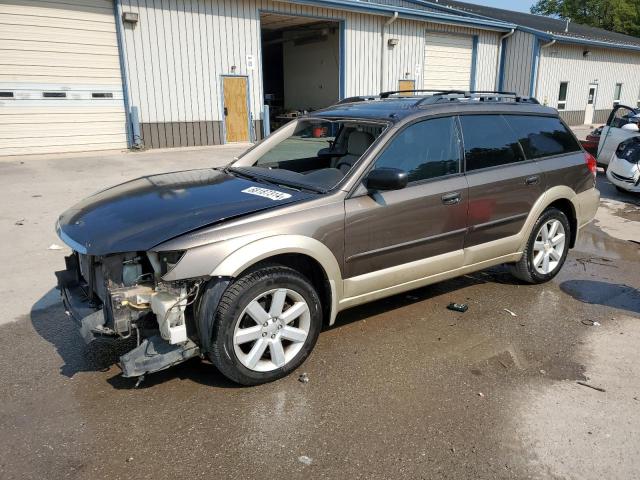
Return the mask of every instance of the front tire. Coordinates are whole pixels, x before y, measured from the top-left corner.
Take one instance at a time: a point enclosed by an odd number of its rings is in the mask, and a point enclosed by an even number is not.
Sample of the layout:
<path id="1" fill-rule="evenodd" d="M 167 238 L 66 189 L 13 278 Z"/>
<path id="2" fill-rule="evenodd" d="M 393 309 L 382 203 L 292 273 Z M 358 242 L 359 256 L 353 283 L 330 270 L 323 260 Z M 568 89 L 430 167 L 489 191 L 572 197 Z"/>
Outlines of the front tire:
<path id="1" fill-rule="evenodd" d="M 549 208 L 541 215 L 534 226 L 520 261 L 510 266 L 511 272 L 515 277 L 527 283 L 536 284 L 547 282 L 556 276 L 564 264 L 568 253 L 571 235 L 570 224 L 564 212 L 555 208 Z"/>
<path id="2" fill-rule="evenodd" d="M 322 325 L 322 311 L 318 295 L 308 279 L 293 269 L 280 266 L 268 266 L 248 273 L 237 279 L 223 294 L 215 314 L 210 360 L 225 376 L 241 385 L 255 385 L 270 382 L 286 376 L 304 362 L 316 343 Z"/>

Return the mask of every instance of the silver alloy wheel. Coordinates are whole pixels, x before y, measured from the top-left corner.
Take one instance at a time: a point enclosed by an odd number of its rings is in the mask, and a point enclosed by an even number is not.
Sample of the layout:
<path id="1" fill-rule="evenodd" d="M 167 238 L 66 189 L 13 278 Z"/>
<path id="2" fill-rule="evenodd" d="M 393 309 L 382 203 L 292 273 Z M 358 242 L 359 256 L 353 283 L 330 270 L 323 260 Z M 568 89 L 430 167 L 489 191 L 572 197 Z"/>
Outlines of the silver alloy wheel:
<path id="1" fill-rule="evenodd" d="M 233 338 L 235 354 L 241 363 L 247 368 L 254 371 L 264 372 L 271 371 L 284 366 L 296 356 L 302 348 L 309 333 L 311 322 L 310 310 L 304 298 L 296 291 L 285 288 L 279 288 L 261 294 L 252 300 L 242 312 L 236 322 Z"/>
<path id="2" fill-rule="evenodd" d="M 543 224 L 536 237 L 533 248 L 534 255 L 532 263 L 536 271 L 541 274 L 550 274 L 557 268 L 564 253 L 566 239 L 565 230 L 562 223 L 556 219 L 551 219 Z"/>

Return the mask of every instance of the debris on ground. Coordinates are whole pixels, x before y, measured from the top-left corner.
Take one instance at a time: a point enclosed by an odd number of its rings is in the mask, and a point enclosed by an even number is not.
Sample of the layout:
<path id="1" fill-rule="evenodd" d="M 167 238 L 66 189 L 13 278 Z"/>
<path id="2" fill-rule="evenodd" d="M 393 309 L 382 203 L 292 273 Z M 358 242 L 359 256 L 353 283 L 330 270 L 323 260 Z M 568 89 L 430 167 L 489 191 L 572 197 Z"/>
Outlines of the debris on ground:
<path id="1" fill-rule="evenodd" d="M 309 378 L 307 374 L 308 373 L 303 373 L 299 376 L 298 381 L 300 381 L 302 383 L 307 383 L 309 382 Z"/>
<path id="2" fill-rule="evenodd" d="M 468 310 L 468 306 L 467 304 L 463 304 L 451 302 L 447 307 L 447 309 L 463 313 L 467 311 Z"/>
<path id="3" fill-rule="evenodd" d="M 306 465 L 311 465 L 313 460 L 309 457 L 305 455 L 303 455 L 298 457 L 298 461 Z"/>
<path id="4" fill-rule="evenodd" d="M 506 308 L 503 308 L 503 312 L 504 311 L 508 313 L 513 317 L 517 317 L 518 315 L 514 312 Z"/>
<path id="5" fill-rule="evenodd" d="M 543 369 L 541 369 L 539 370 L 540 374 L 545 375 L 546 375 L 546 371 Z"/>
<path id="6" fill-rule="evenodd" d="M 51 244 L 48 248 L 48 250 L 63 250 L 63 247 L 54 243 L 55 244 Z"/>
<path id="7" fill-rule="evenodd" d="M 40 198 L 43 196 L 40 194 L 35 194 L 30 197 L 34 198 Z"/>
<path id="8" fill-rule="evenodd" d="M 581 323 L 587 326 L 596 326 L 596 327 L 601 325 L 599 322 L 588 319 L 585 319 L 581 321 Z"/>
<path id="9" fill-rule="evenodd" d="M 485 396 L 484 393 L 480 392 L 478 392 L 478 396 L 480 397 L 484 397 Z"/>
<path id="10" fill-rule="evenodd" d="M 135 459 L 132 457 L 128 457 L 126 460 L 127 463 L 131 462 Z"/>
<path id="11" fill-rule="evenodd" d="M 15 222 L 14 225 L 19 226 L 23 226 L 25 221 L 24 217 L 23 219 L 21 219 Z"/>
<path id="12" fill-rule="evenodd" d="M 606 392 L 606 390 L 604 388 L 592 385 L 582 381 L 577 381 L 577 384 L 593 389 L 602 392 Z"/>

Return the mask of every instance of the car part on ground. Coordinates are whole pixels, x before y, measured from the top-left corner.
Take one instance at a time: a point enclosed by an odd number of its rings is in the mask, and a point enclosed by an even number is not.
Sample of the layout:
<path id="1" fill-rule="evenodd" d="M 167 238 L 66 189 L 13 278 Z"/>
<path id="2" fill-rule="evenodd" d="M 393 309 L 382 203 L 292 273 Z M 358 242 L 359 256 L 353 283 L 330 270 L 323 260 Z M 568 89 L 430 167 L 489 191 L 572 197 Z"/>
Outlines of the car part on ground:
<path id="1" fill-rule="evenodd" d="M 633 137 L 620 143 L 606 173 L 608 179 L 618 190 L 629 192 L 640 193 L 640 137 Z"/>
<path id="2" fill-rule="evenodd" d="M 97 193 L 65 212 L 57 223 L 58 234 L 75 252 L 66 259 L 66 271 L 57 272 L 65 306 L 78 321 L 84 339 L 136 340 L 136 347 L 119 359 L 124 376 L 139 378 L 197 356 L 210 359 L 227 378 L 249 386 L 278 379 L 295 369 L 309 356 L 324 322 L 332 324 L 340 310 L 503 263 L 514 263 L 514 274 L 531 284 L 547 281 L 558 273 L 580 230 L 594 217 L 600 196 L 595 187 L 596 160 L 584 151 L 555 110 L 506 92 L 448 92 L 416 97 L 397 96 L 392 92 L 375 99 L 342 104 L 295 119 L 223 169 L 205 169 L 145 177 Z"/>

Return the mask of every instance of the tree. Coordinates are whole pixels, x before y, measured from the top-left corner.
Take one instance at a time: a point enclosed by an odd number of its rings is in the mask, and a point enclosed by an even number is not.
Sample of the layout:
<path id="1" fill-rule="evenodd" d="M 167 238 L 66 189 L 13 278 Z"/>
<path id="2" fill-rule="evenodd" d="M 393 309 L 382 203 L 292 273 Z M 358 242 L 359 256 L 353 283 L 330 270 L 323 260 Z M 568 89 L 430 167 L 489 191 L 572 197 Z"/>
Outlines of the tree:
<path id="1" fill-rule="evenodd" d="M 568 19 L 577 23 L 588 25 L 634 36 L 640 37 L 640 0 L 538 0 L 531 8 L 531 13 Z"/>

